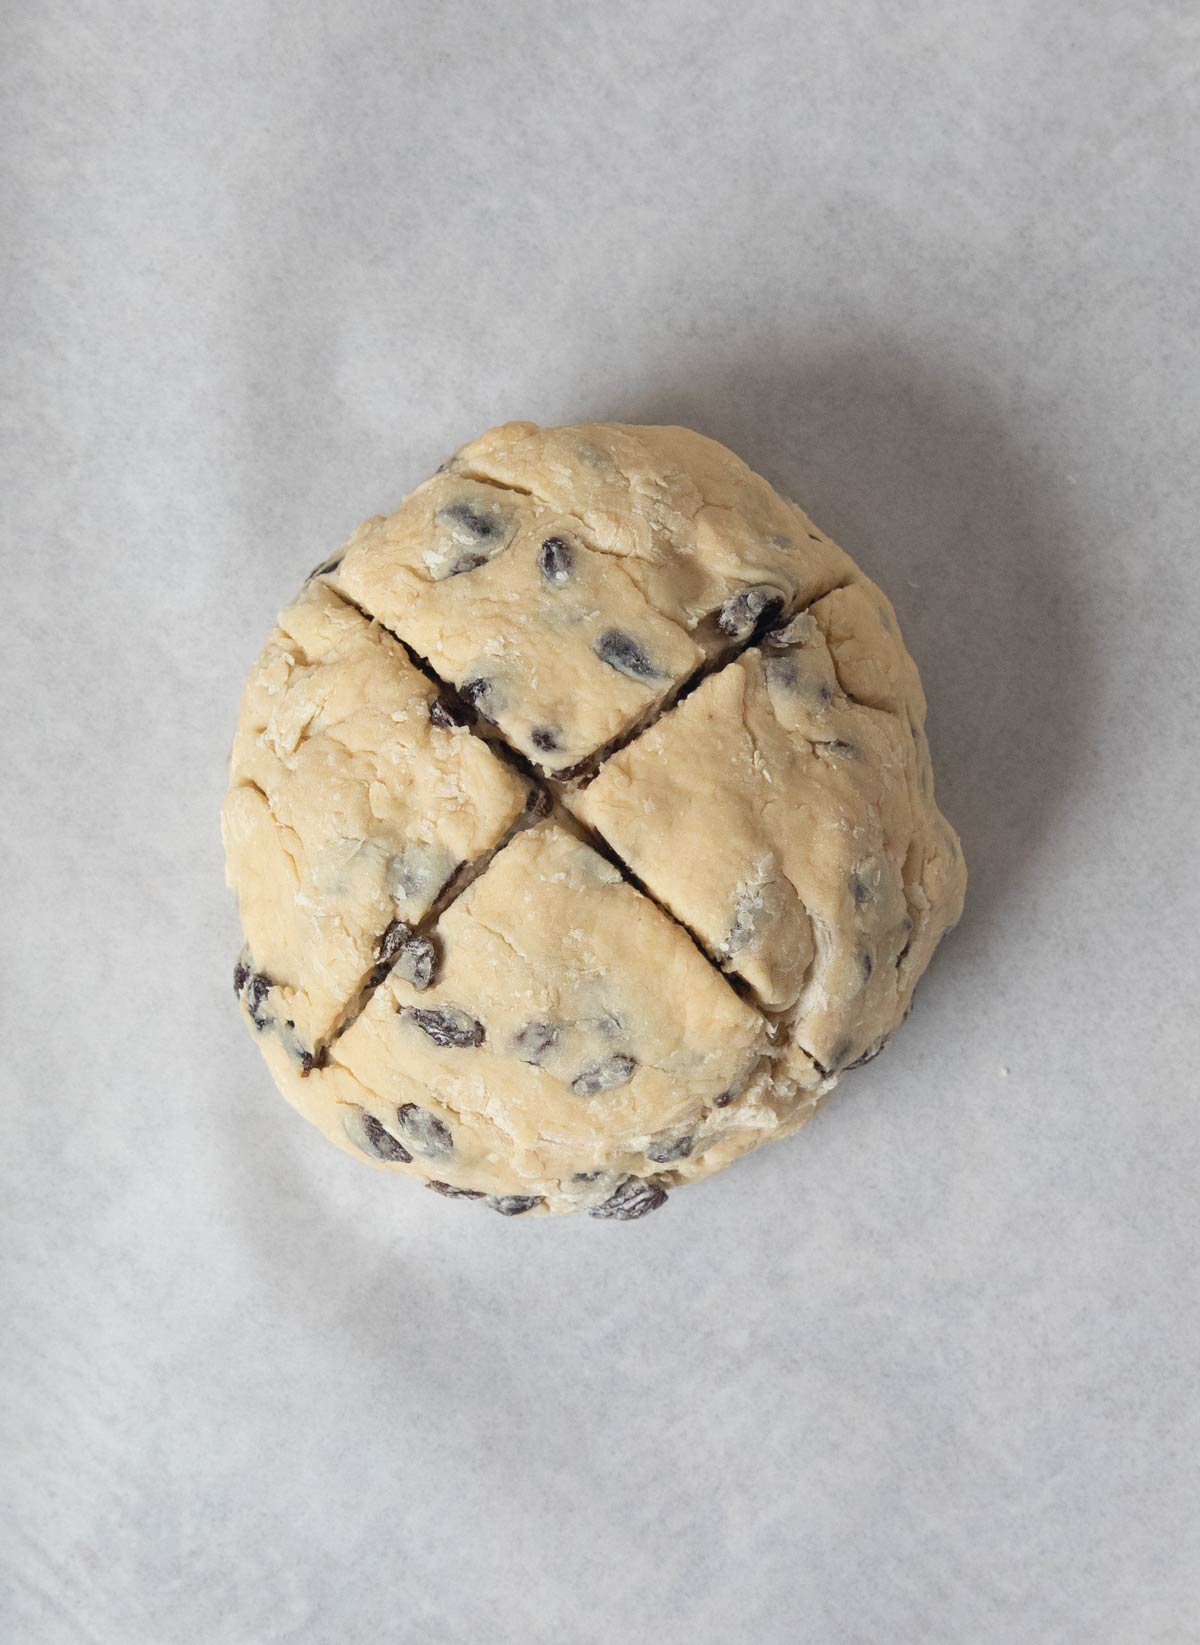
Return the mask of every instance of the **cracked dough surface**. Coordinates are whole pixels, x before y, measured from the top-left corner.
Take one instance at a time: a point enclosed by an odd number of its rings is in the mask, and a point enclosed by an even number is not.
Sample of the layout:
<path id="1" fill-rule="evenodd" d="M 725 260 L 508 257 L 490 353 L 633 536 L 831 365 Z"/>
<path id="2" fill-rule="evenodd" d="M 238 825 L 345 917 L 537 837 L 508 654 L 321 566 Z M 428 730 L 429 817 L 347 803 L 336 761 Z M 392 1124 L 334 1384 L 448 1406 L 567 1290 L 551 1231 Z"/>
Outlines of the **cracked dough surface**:
<path id="1" fill-rule="evenodd" d="M 685 429 L 589 424 L 549 430 L 519 422 L 488 431 L 387 517 L 366 521 L 282 615 L 246 685 L 222 822 L 246 943 L 234 977 L 244 1014 L 285 1097 L 336 1144 L 378 1166 L 511 1216 L 578 1210 L 627 1221 L 659 1206 L 671 1188 L 707 1175 L 809 1119 L 842 1071 L 876 1054 L 909 1009 L 914 986 L 961 908 L 966 876 L 958 841 L 935 806 L 920 683 L 887 598 L 799 511 L 723 446 Z"/>

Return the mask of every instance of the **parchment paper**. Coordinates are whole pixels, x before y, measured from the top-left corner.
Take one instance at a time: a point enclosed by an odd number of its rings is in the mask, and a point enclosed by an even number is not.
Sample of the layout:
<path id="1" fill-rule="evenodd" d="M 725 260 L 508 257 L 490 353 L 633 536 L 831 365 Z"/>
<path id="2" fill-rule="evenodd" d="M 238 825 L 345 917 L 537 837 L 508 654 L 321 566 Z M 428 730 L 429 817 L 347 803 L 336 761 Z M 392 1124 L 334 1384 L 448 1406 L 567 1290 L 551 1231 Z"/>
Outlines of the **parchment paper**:
<path id="1" fill-rule="evenodd" d="M 3 1103 L 0 1113 L 0 1637 L 15 1644 L 610 1645 L 1183 1645 L 1200 1639 L 1197 1349 L 1198 984 L 1197 134 L 1200 16 L 1187 2 L 727 4 L 698 0 L 495 3 L 44 0 L 4 8 L 5 301 Z M 892 593 L 927 686 L 940 799 L 962 833 L 972 876 L 966 917 L 920 988 L 911 1023 L 808 1129 L 636 1224 L 505 1221 L 355 1167 L 284 1107 L 236 1017 L 229 977 L 238 942 L 216 822 L 239 689 L 277 608 L 364 515 L 388 508 L 462 441 L 501 419 L 688 422 L 728 442 L 794 497 Z"/>

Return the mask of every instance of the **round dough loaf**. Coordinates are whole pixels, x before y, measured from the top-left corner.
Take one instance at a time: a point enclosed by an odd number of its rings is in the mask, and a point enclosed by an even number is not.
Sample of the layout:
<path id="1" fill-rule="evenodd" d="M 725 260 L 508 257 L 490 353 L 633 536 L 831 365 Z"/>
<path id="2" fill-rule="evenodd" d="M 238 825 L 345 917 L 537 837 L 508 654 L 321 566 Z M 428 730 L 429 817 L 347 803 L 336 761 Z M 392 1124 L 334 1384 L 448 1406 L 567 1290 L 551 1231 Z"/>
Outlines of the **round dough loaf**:
<path id="1" fill-rule="evenodd" d="M 477 1199 L 505 1215 L 576 1211 L 628 1221 L 662 1204 L 670 1188 L 704 1177 L 809 1119 L 842 1072 L 873 1057 L 902 1019 L 939 939 L 960 915 L 966 876 L 958 840 L 935 806 L 920 682 L 887 598 L 808 518 L 723 446 L 683 428 L 508 423 L 467 446 L 388 517 L 368 520 L 283 613 L 246 685 L 222 818 L 229 876 L 247 940 L 234 977 L 243 1012 L 286 1099 L 342 1148 L 454 1198 Z"/>

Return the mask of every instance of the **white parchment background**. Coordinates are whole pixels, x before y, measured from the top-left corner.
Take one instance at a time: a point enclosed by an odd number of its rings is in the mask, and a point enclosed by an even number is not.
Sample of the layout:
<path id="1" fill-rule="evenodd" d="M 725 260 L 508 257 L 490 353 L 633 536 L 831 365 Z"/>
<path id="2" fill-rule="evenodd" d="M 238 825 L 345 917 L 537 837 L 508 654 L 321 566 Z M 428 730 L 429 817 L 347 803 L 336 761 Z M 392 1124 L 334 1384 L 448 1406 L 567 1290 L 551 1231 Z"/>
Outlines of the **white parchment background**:
<path id="1" fill-rule="evenodd" d="M 1189 1 L 560 2 L 9 0 L 3 23 L 4 526 L 3 1105 L 0 1115 L 0 1637 L 17 1645 L 359 1645 L 600 1645 L 1179 1645 L 1200 1640 L 1198 1021 L 1198 149 L 1200 13 Z M 216 822 L 238 691 L 278 605 L 363 515 L 387 508 L 461 441 L 500 419 L 684 421 L 727 441 L 795 497 L 891 591 L 928 687 L 941 803 L 961 830 L 973 878 L 966 917 L 923 984 L 911 1024 L 810 1129 L 633 1225 L 502 1221 L 355 1167 L 285 1109 L 237 1019 L 228 978 L 237 943 Z"/>

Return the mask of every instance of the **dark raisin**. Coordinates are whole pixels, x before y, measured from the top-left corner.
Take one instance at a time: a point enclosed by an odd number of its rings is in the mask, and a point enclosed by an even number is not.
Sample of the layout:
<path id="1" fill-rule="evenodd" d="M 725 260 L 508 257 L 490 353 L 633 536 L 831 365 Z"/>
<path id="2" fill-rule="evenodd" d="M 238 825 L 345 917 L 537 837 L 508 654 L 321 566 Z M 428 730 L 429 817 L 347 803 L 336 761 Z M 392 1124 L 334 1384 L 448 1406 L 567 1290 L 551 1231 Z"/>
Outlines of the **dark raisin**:
<path id="1" fill-rule="evenodd" d="M 389 860 L 387 867 L 387 888 L 396 902 L 412 898 L 431 899 L 444 880 L 443 860 L 428 846 L 414 843 L 404 847 Z"/>
<path id="2" fill-rule="evenodd" d="M 464 682 L 460 688 L 462 697 L 469 706 L 485 717 L 489 716 L 493 709 L 493 700 L 494 694 L 492 682 L 482 677 L 472 677 Z"/>
<path id="3" fill-rule="evenodd" d="M 455 1007 L 434 1008 L 402 1007 L 402 1014 L 410 1019 L 439 1047 L 470 1048 L 482 1044 L 485 1038 L 485 1029 L 480 1022 Z"/>
<path id="4" fill-rule="evenodd" d="M 653 1144 L 646 1149 L 646 1157 L 655 1163 L 666 1164 L 688 1157 L 692 1152 L 694 1145 L 694 1136 L 689 1135 L 671 1140 L 663 1140 Z"/>
<path id="5" fill-rule="evenodd" d="M 251 967 L 240 957 L 235 966 L 233 977 L 233 981 L 235 993 L 240 996 L 251 974 Z"/>
<path id="6" fill-rule="evenodd" d="M 731 1088 L 722 1092 L 713 1099 L 713 1106 L 719 1108 L 723 1108 L 731 1104 L 741 1092 Z"/>
<path id="7" fill-rule="evenodd" d="M 829 757 L 837 757 L 847 759 L 861 759 L 861 750 L 855 745 L 842 739 L 832 739 L 813 743 L 814 748 L 817 753 Z"/>
<path id="8" fill-rule="evenodd" d="M 425 1183 L 428 1188 L 448 1198 L 477 1199 L 485 1197 L 482 1191 L 458 1187 L 437 1179 L 430 1179 Z"/>
<path id="9" fill-rule="evenodd" d="M 741 886 L 735 898 L 730 929 L 719 956 L 724 961 L 761 942 L 764 935 L 776 921 L 786 916 L 789 905 L 788 892 L 780 881 L 772 880 L 761 883 Z"/>
<path id="10" fill-rule="evenodd" d="M 395 966 L 396 974 L 418 991 L 426 989 L 432 983 L 436 962 L 436 953 L 433 942 L 426 936 L 415 936 L 406 941 L 401 948 Z"/>
<path id="11" fill-rule="evenodd" d="M 633 1076 L 637 1067 L 635 1059 L 622 1053 L 618 1053 L 585 1066 L 571 1083 L 570 1089 L 576 1095 L 589 1096 L 610 1090 L 627 1083 Z"/>
<path id="12" fill-rule="evenodd" d="M 716 624 L 721 633 L 733 639 L 744 639 L 749 637 L 759 623 L 775 618 L 783 610 L 783 598 L 777 591 L 766 587 L 750 587 L 739 591 L 724 602 L 716 615 Z"/>
<path id="13" fill-rule="evenodd" d="M 459 727 L 463 722 L 456 714 L 452 707 L 439 698 L 435 698 L 430 703 L 428 709 L 429 720 L 434 725 L 444 729 L 451 729 Z"/>
<path id="14" fill-rule="evenodd" d="M 377 946 L 377 958 L 382 962 L 390 964 L 394 959 L 410 936 L 410 927 L 403 921 L 397 919 L 390 922 L 380 937 Z"/>
<path id="15" fill-rule="evenodd" d="M 371 1153 L 379 1159 L 391 1162 L 411 1163 L 412 1155 L 398 1140 L 391 1135 L 376 1117 L 364 1112 L 362 1122 L 365 1139 L 364 1151 Z"/>
<path id="16" fill-rule="evenodd" d="M 543 541 L 539 554 L 539 569 L 544 580 L 552 586 L 561 587 L 569 581 L 572 573 L 574 556 L 571 546 L 564 537 L 552 536 Z"/>
<path id="17" fill-rule="evenodd" d="M 608 628 L 599 635 L 594 644 L 595 653 L 603 662 L 617 671 L 636 680 L 650 680 L 663 679 L 664 675 L 634 638 L 622 630 Z"/>
<path id="18" fill-rule="evenodd" d="M 528 1023 L 512 1040 L 512 1049 L 523 1062 L 539 1066 L 556 1051 L 560 1042 L 560 1029 L 553 1023 L 540 1020 L 535 1020 Z"/>
<path id="19" fill-rule="evenodd" d="M 857 908 L 862 908 L 873 899 L 873 890 L 867 879 L 859 872 L 855 871 L 850 877 L 850 888 L 854 903 Z"/>
<path id="20" fill-rule="evenodd" d="M 505 1216 L 516 1216 L 521 1215 L 544 1203 L 544 1197 L 539 1195 L 530 1196 L 518 1195 L 491 1196 L 486 1200 L 489 1207 Z"/>
<path id="21" fill-rule="evenodd" d="M 868 952 L 864 950 L 859 953 L 859 963 L 864 984 L 870 981 L 874 967 L 873 956 Z"/>
<path id="22" fill-rule="evenodd" d="M 429 1110 L 412 1103 L 406 1103 L 397 1108 L 397 1121 L 406 1138 L 417 1152 L 428 1157 L 446 1156 L 453 1151 L 453 1138 L 448 1126 Z"/>
<path id="23" fill-rule="evenodd" d="M 589 1213 L 594 1218 L 620 1220 L 634 1220 L 644 1216 L 664 1204 L 668 1196 L 665 1190 L 657 1184 L 631 1177 L 621 1184 L 609 1198 L 600 1205 L 592 1208 Z"/>
<path id="24" fill-rule="evenodd" d="M 547 816 L 552 808 L 552 800 L 549 793 L 538 786 L 530 789 L 527 801 L 527 809 L 531 818 L 539 818 Z"/>
<path id="25" fill-rule="evenodd" d="M 601 1178 L 604 1174 L 603 1170 L 593 1170 L 585 1172 L 578 1172 L 574 1174 L 572 1180 L 576 1182 L 592 1182 Z"/>
<path id="26" fill-rule="evenodd" d="M 554 729 L 546 727 L 535 727 L 531 733 L 531 741 L 538 750 L 545 752 L 552 752 L 560 747 L 558 735 Z"/>
<path id="27" fill-rule="evenodd" d="M 266 999 L 273 984 L 265 974 L 255 972 L 249 978 L 244 996 L 247 1010 L 256 1028 L 260 1030 L 264 1029 L 271 1019 L 266 1006 Z"/>
<path id="28" fill-rule="evenodd" d="M 786 653 L 771 653 L 764 658 L 764 672 L 768 690 L 774 689 L 784 693 L 796 693 L 799 687 L 799 675 L 794 657 Z"/>
<path id="29" fill-rule="evenodd" d="M 501 517 L 466 500 L 448 504 L 438 510 L 438 519 L 482 543 L 494 544 L 503 537 L 506 523 Z M 484 563 L 481 558 L 477 563 Z"/>
<path id="30" fill-rule="evenodd" d="M 325 1067 L 328 1061 L 327 1052 L 322 1046 L 312 1051 L 301 1048 L 297 1054 L 302 1076 L 307 1076 L 311 1071 Z"/>

